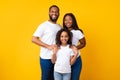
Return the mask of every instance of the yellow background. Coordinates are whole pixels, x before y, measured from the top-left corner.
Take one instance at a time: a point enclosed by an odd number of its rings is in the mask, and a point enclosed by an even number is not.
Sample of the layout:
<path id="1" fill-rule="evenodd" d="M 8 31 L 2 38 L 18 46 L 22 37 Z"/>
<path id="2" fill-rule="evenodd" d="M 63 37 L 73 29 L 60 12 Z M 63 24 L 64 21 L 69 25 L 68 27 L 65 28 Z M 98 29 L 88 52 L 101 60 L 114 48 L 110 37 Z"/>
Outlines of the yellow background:
<path id="1" fill-rule="evenodd" d="M 87 43 L 86 47 L 80 51 L 83 53 L 81 54 L 82 58 L 83 66 L 81 76 L 81 80 L 120 80 L 120 27 L 120 1 L 118 0 L 0 0 L 0 80 L 40 80 L 39 51 L 39 46 L 36 45 L 31 42 L 31 38 L 38 25 L 46 20 L 48 20 L 48 7 L 54 4 L 58 5 L 60 9 L 60 16 L 58 22 L 58 23 L 62 24 L 62 19 L 64 14 L 68 12 L 73 12 L 76 17 L 79 27 L 84 31 Z"/>

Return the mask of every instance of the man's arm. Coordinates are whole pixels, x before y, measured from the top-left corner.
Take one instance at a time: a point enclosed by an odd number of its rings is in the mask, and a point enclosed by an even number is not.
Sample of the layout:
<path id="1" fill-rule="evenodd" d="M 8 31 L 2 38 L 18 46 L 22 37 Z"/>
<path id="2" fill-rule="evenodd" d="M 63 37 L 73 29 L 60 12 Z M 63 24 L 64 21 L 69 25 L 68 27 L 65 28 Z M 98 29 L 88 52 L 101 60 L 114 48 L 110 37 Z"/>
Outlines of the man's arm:
<path id="1" fill-rule="evenodd" d="M 49 49 L 52 50 L 54 46 L 53 45 L 49 45 L 43 42 L 38 38 L 40 37 L 37 37 L 33 36 L 32 38 L 32 42 L 38 45 Z"/>

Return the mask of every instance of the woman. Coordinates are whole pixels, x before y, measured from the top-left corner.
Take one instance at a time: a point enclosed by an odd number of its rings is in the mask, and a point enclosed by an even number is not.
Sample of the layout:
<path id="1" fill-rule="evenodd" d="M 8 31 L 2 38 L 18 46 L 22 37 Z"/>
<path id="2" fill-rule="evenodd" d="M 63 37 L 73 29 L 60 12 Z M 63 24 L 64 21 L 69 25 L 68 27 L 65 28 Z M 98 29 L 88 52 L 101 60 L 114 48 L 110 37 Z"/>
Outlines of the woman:
<path id="1" fill-rule="evenodd" d="M 84 46 L 85 48 L 86 42 L 86 41 L 82 30 L 80 29 L 79 28 L 77 24 L 77 22 L 75 17 L 72 13 L 68 13 L 64 15 L 63 20 L 63 28 L 70 30 L 73 34 L 72 43 L 75 47 L 73 47 L 73 49 L 77 48 L 79 50 L 83 48 Z M 82 61 L 81 60 L 80 51 L 76 61 L 72 66 L 72 70 L 71 77 L 72 80 L 79 80 L 79 78 L 82 66 Z M 79 45 L 77 44 L 80 43 Z"/>

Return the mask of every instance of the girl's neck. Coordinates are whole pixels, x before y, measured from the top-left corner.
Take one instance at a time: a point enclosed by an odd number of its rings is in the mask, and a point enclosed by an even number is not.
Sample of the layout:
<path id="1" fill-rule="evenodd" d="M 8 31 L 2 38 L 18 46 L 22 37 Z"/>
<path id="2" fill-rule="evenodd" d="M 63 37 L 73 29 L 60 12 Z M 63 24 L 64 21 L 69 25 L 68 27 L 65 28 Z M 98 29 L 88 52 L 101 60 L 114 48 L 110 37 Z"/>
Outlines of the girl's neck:
<path id="1" fill-rule="evenodd" d="M 69 44 L 61 44 L 61 46 L 67 46 Z"/>

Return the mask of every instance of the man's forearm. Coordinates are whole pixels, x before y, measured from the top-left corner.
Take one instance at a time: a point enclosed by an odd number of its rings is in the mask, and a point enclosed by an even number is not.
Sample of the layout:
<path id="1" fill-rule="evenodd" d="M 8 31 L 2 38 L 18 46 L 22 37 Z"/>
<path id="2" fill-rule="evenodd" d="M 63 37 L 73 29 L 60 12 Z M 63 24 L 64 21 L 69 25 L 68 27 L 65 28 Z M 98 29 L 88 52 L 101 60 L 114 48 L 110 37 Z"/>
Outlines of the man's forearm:
<path id="1" fill-rule="evenodd" d="M 44 43 L 40 40 L 39 39 L 38 37 L 34 37 L 33 35 L 32 40 L 32 42 L 40 46 L 47 48 L 49 47 L 49 45 Z"/>

